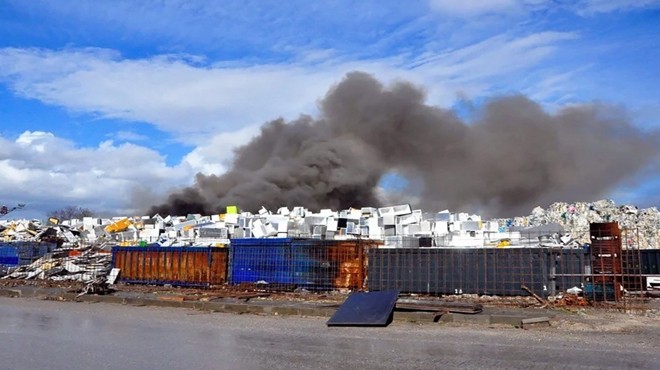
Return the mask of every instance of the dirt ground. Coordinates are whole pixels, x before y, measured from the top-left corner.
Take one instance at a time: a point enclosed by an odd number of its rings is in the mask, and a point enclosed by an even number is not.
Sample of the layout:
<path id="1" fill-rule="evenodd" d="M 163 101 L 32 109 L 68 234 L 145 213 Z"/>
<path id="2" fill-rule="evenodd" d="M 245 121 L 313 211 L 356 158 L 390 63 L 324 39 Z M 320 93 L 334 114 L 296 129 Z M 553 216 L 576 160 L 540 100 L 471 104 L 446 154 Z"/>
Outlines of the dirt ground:
<path id="1" fill-rule="evenodd" d="M 560 302 L 549 302 L 544 306 L 532 297 L 506 297 L 467 295 L 434 297 L 419 295 L 402 295 L 402 297 L 424 302 L 449 302 L 481 305 L 486 310 L 507 310 L 512 313 L 520 310 L 533 316 L 547 316 L 552 318 L 552 329 L 568 332 L 596 332 L 619 333 L 646 332 L 651 333 L 660 332 L 660 298 L 643 299 L 637 298 L 625 304 L 611 305 L 604 304 L 594 305 L 565 305 Z M 217 299 L 234 298 L 246 300 L 300 302 L 313 302 L 321 304 L 339 304 L 344 301 L 350 292 L 311 292 L 300 290 L 290 292 L 272 291 L 260 287 L 250 286 L 222 286 L 206 288 L 119 284 L 113 287 L 121 294 L 146 295 L 175 298 L 188 301 L 212 301 Z M 78 282 L 61 282 L 34 280 L 18 280 L 0 279 L 0 287 L 32 286 L 42 288 L 60 288 L 72 292 L 80 291 L 85 285 Z"/>

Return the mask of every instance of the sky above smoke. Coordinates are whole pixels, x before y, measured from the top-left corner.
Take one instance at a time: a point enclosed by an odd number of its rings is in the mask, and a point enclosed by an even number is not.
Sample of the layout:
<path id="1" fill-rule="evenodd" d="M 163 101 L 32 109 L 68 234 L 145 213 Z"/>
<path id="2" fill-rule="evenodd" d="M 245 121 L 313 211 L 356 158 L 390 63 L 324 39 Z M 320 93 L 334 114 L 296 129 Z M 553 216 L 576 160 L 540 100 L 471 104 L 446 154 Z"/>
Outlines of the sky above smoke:
<path id="1" fill-rule="evenodd" d="M 404 189 L 415 206 L 428 210 L 450 209 L 479 211 L 491 216 L 507 216 L 526 213 L 536 205 L 546 205 L 556 201 L 582 201 L 595 200 L 626 179 L 634 175 L 658 155 L 657 136 L 641 132 L 632 125 L 623 112 L 614 107 L 596 104 L 572 106 L 550 114 L 537 103 L 522 95 L 494 97 L 473 114 L 475 118 L 467 122 L 451 111 L 426 104 L 423 88 L 402 80 L 386 86 L 367 73 L 353 72 L 331 88 L 319 103 L 318 117 L 303 116 L 289 123 L 279 118 L 263 125 L 259 134 L 247 144 L 237 149 L 230 169 L 219 175 L 197 174 L 194 185 L 172 193 L 164 203 L 150 208 L 149 214 L 221 213 L 227 205 L 238 205 L 242 210 L 255 211 L 262 206 L 272 209 L 283 206 L 304 206 L 311 209 L 379 206 L 384 200 L 380 182 L 383 176 L 394 173 L 407 181 Z"/>

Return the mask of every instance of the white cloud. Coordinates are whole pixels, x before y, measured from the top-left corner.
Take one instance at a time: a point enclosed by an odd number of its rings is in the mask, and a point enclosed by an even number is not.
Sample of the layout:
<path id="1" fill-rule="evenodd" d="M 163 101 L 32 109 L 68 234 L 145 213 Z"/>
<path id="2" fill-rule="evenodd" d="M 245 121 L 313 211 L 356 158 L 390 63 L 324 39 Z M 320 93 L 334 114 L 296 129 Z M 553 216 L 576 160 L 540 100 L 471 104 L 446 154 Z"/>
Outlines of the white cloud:
<path id="1" fill-rule="evenodd" d="M 469 94 L 483 93 L 495 79 L 509 76 L 539 63 L 552 54 L 560 43 L 577 36 L 573 33 L 542 32 L 521 37 L 501 35 L 461 48 L 429 52 L 418 57 L 400 56 L 380 59 L 352 60 L 347 56 L 332 57 L 333 53 L 316 51 L 301 54 L 302 61 L 290 63 L 250 65 L 230 64 L 200 65 L 198 60 L 187 56 L 165 55 L 142 59 L 124 59 L 112 50 L 90 49 L 59 50 L 0 48 L 0 80 L 8 84 L 17 94 L 74 111 L 130 121 L 148 122 L 186 142 L 197 144 L 207 142 L 209 135 L 256 125 L 281 116 L 290 120 L 302 113 L 314 114 L 315 103 L 339 77 L 352 70 L 365 70 L 384 80 L 404 78 L 423 85 L 428 89 L 431 104 L 452 105 L 458 92 Z"/>
<path id="2" fill-rule="evenodd" d="M 116 140 L 123 141 L 144 141 L 148 139 L 148 137 L 144 135 L 142 135 L 132 131 L 128 131 L 122 130 L 117 132 L 113 135 Z"/>
<path id="3" fill-rule="evenodd" d="M 588 16 L 600 13 L 607 13 L 619 11 L 629 11 L 637 9 L 660 7 L 660 0 L 583 0 L 574 4 L 574 9 L 579 15 Z"/>
<path id="4" fill-rule="evenodd" d="M 537 64 L 541 62 L 556 50 L 558 43 L 578 37 L 576 33 L 566 32 L 542 32 L 512 39 L 504 35 L 498 35 L 463 48 L 442 53 L 425 55 L 416 60 L 414 66 L 425 74 L 448 80 L 468 82 L 469 81 L 487 81 L 491 78 L 499 76 L 505 76 L 513 72 L 520 71 Z"/>
<path id="5" fill-rule="evenodd" d="M 259 126 L 249 126 L 238 131 L 232 132 L 221 133 L 214 136 L 205 144 L 194 149 L 183 158 L 183 161 L 199 172 L 206 174 L 220 174 L 225 172 L 231 164 L 231 160 L 235 149 L 240 146 L 248 143 L 259 131 Z"/>
<path id="6" fill-rule="evenodd" d="M 82 205 L 101 211 L 112 211 L 122 207 L 131 207 L 126 204 L 127 196 L 133 187 L 144 183 L 153 185 L 157 190 L 166 191 L 168 187 L 189 183 L 194 172 L 192 168 L 186 163 L 176 166 L 167 166 L 159 153 L 147 148 L 130 144 L 115 145 L 112 141 L 101 142 L 97 147 L 78 148 L 70 141 L 57 137 L 51 133 L 26 131 L 13 141 L 0 136 L 0 144 L 4 149 L 0 154 L 0 171 L 3 175 L 3 179 L 0 183 L 0 193 L 4 198 L 21 200 L 29 204 L 33 203 L 66 202 L 71 204 Z"/>
<path id="7" fill-rule="evenodd" d="M 157 201 L 174 188 L 191 184 L 195 172 L 222 174 L 231 160 L 235 148 L 248 142 L 257 133 L 258 127 L 253 126 L 234 132 L 220 133 L 209 138 L 208 144 L 194 148 L 178 165 L 168 165 L 161 154 L 149 148 L 129 143 L 116 144 L 111 140 L 104 141 L 93 147 L 77 147 L 73 142 L 56 136 L 50 132 L 26 131 L 13 140 L 0 136 L 0 173 L 4 174 L 0 185 L 0 202 L 26 202 L 32 207 L 42 207 L 36 211 L 46 212 L 54 208 L 54 204 L 86 206 L 96 211 L 112 214 L 125 214 L 138 212 L 140 207 L 146 207 Z M 139 199 L 139 204 L 135 204 L 134 193 L 136 189 L 149 196 L 149 200 Z"/>
<path id="8" fill-rule="evenodd" d="M 195 147 L 176 165 L 168 165 L 160 153 L 135 143 L 143 138 L 131 130 L 120 130 L 105 141 L 94 147 L 77 147 L 74 143 L 47 132 L 25 132 L 13 141 L 0 137 L 0 171 L 6 178 L 0 185 L 0 195 L 30 203 L 74 203 L 92 208 L 128 212 L 136 190 L 150 197 L 177 186 L 190 184 L 196 172 L 221 174 L 229 167 L 235 147 L 249 142 L 262 123 L 281 116 L 290 120 L 302 113 L 316 114 L 316 101 L 344 74 L 353 70 L 364 70 L 384 81 L 406 79 L 425 87 L 430 104 L 449 106 L 461 95 L 468 98 L 488 94 L 498 81 L 507 81 L 548 58 L 561 43 L 576 37 L 574 33 L 545 32 L 519 37 L 501 35 L 461 48 L 429 52 L 420 56 L 402 55 L 379 59 L 353 60 L 349 57 L 321 51 L 301 52 L 301 58 L 290 64 L 243 65 L 234 63 L 200 64 L 200 60 L 186 56 L 166 55 L 141 59 L 123 59 L 116 51 L 100 49 L 69 49 L 61 50 L 0 48 L 0 80 L 21 96 L 82 113 L 148 123 Z"/>
<path id="9" fill-rule="evenodd" d="M 511 38 L 504 35 L 498 35 L 466 47 L 441 53 L 424 55 L 416 59 L 410 66 L 415 73 L 412 75 L 429 76 L 423 84 L 442 84 L 445 88 L 445 93 L 450 92 L 452 96 L 438 96 L 444 91 L 430 90 L 429 97 L 431 102 L 452 100 L 465 98 L 470 99 L 498 94 L 503 91 L 507 93 L 524 91 L 529 94 L 537 93 L 541 91 L 529 87 L 537 86 L 541 90 L 544 86 L 537 85 L 538 81 L 547 78 L 547 75 L 554 75 L 564 73 L 562 69 L 547 67 L 544 72 L 532 77 L 526 72 L 542 64 L 555 53 L 561 43 L 577 38 L 578 34 L 567 32 L 542 32 L 518 38 Z M 554 100 L 540 102 L 552 105 Z"/>
<path id="10" fill-rule="evenodd" d="M 36 49 L 3 49 L 0 53 L 0 76 L 9 81 L 17 94 L 69 109 L 76 112 L 92 113 L 105 117 L 148 122 L 167 132 L 182 134 L 207 134 L 212 131 L 231 130 L 242 126 L 260 123 L 283 114 L 298 114 L 326 88 L 337 75 L 332 71 L 319 72 L 293 65 L 285 66 L 275 65 L 236 67 L 205 67 L 177 57 L 165 56 L 137 60 L 121 59 L 115 54 L 106 50 L 90 49 L 57 51 Z"/>
<path id="11" fill-rule="evenodd" d="M 45 153 L 45 145 L 52 141 L 54 138 L 54 134 L 47 132 L 36 131 L 34 132 L 26 131 L 17 138 L 16 143 L 23 148 L 30 150 L 30 149 L 41 153 Z"/>
<path id="12" fill-rule="evenodd" d="M 494 14 L 523 14 L 527 11 L 541 6 L 545 6 L 548 0 L 477 0 L 467 1 L 445 0 L 429 0 L 431 9 L 446 15 L 461 17 L 470 17 Z"/>
<path id="13" fill-rule="evenodd" d="M 545 109 L 549 111 L 555 111 L 577 102 L 581 102 L 580 95 L 585 88 L 575 81 L 581 77 L 579 76 L 586 73 L 594 66 L 590 65 L 586 65 L 575 69 L 553 74 L 554 73 L 547 74 L 542 77 L 534 84 L 523 89 L 522 92 L 535 101 L 539 101 L 546 102 Z"/>
<path id="14" fill-rule="evenodd" d="M 589 16 L 601 13 L 631 11 L 637 9 L 652 8 L 660 6 L 660 0 L 580 0 L 563 3 L 558 3 L 548 0 L 477 0 L 467 1 L 445 0 L 429 0 L 430 8 L 434 11 L 443 15 L 460 18 L 471 18 L 487 16 L 505 16 L 509 15 L 522 16 L 535 11 L 544 11 L 562 9 L 583 16 Z"/>

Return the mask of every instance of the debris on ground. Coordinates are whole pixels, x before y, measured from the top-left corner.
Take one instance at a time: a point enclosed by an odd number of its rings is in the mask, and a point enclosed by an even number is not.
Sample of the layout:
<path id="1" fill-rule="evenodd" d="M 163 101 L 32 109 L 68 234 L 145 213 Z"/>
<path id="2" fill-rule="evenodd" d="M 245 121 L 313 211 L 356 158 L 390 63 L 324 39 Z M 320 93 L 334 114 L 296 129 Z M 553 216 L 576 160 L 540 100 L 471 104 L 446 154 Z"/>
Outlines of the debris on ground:
<path id="1" fill-rule="evenodd" d="M 114 290 L 110 288 L 105 277 L 97 277 L 85 285 L 80 294 L 78 294 L 77 298 L 87 294 L 103 295 L 112 293 Z"/>
<path id="2" fill-rule="evenodd" d="M 547 306 L 547 302 L 542 298 L 535 293 L 528 287 L 525 285 L 521 285 L 521 289 L 527 293 L 531 296 L 538 302 L 540 303 L 542 308 L 546 307 Z"/>
<path id="3" fill-rule="evenodd" d="M 588 301 L 584 297 L 573 294 L 566 294 L 557 299 L 554 300 L 552 304 L 556 307 L 585 307 L 590 305 Z"/>

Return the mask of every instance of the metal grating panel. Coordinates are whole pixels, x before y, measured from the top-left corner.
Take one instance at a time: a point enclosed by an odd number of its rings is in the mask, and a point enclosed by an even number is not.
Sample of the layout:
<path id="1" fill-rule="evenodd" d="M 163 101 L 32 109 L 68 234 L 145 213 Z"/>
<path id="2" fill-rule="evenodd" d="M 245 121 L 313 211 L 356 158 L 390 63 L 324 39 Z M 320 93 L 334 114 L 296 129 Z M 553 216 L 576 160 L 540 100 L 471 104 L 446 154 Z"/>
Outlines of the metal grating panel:
<path id="1" fill-rule="evenodd" d="M 548 294 L 548 278 L 551 261 L 549 250 L 540 248 L 512 248 L 496 249 L 492 248 L 466 249 L 449 248 L 411 249 L 373 249 L 369 251 L 368 266 L 369 290 L 374 291 L 396 289 L 406 293 L 439 294 L 468 294 L 519 295 L 524 294 L 520 285 L 526 285 L 539 295 Z"/>

